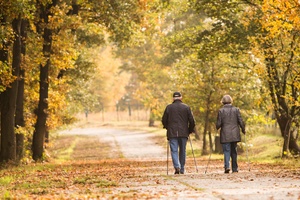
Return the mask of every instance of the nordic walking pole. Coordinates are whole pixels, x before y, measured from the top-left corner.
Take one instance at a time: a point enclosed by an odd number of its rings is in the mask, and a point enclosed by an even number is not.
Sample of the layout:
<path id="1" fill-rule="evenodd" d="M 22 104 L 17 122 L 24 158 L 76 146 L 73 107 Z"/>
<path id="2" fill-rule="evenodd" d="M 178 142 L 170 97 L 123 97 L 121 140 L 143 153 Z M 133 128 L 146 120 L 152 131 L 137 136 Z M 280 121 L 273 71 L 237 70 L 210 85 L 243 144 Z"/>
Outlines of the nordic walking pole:
<path id="1" fill-rule="evenodd" d="M 196 169 L 197 174 L 198 172 L 198 170 L 195 157 L 193 148 L 192 143 L 190 137 L 188 137 L 188 139 L 190 142 L 191 147 L 193 156 Z"/>
<path id="2" fill-rule="evenodd" d="M 168 174 L 168 170 L 169 156 L 169 140 L 167 143 L 167 176 Z"/>
<path id="3" fill-rule="evenodd" d="M 208 162 L 205 170 L 205 175 L 206 173 L 211 159 L 212 152 L 212 148 L 210 148 L 210 153 Z"/>
<path id="4" fill-rule="evenodd" d="M 246 154 L 248 166 L 248 170 L 250 171 L 250 165 L 248 155 L 248 146 L 246 142 L 246 134 L 244 134 L 244 141 L 245 139 L 244 143 L 245 141 L 246 150 Z"/>
<path id="5" fill-rule="evenodd" d="M 205 170 L 205 175 L 206 173 L 211 159 L 212 151 L 212 146 L 210 146 L 210 153 L 208 162 Z"/>

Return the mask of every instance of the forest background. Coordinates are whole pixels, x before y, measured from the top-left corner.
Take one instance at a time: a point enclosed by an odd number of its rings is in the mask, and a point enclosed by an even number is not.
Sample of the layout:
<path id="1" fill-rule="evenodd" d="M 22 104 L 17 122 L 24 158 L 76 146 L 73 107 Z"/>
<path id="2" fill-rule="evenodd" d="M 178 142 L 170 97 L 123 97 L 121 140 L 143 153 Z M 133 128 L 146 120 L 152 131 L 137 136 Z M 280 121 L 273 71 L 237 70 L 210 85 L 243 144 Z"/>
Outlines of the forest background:
<path id="1" fill-rule="evenodd" d="M 231 1 L 215 0 L 174 0 L 105 1 L 81 0 L 0 0 L 0 17 L 1 21 L 0 40 L 0 100 L 1 112 L 0 163 L 17 163 L 24 162 L 30 158 L 37 161 L 45 159 L 45 145 L 52 131 L 75 122 L 77 113 L 103 113 L 116 112 L 116 120 L 122 120 L 118 114 L 126 110 L 130 121 L 133 111 L 148 112 L 149 126 L 156 126 L 155 121 L 159 121 L 166 105 L 172 101 L 171 96 L 174 91 L 181 91 L 184 97 L 184 102 L 191 106 L 197 122 L 197 138 L 203 141 L 202 155 L 208 154 L 213 142 L 215 118 L 223 95 L 230 94 L 234 99 L 234 105 L 240 108 L 247 127 L 247 135 L 266 132 L 265 127 L 276 126 L 271 130 L 274 135 L 277 129 L 283 139 L 281 158 L 299 157 L 300 98 L 299 46 L 300 30 L 300 2 L 296 0 L 235 0 Z"/>

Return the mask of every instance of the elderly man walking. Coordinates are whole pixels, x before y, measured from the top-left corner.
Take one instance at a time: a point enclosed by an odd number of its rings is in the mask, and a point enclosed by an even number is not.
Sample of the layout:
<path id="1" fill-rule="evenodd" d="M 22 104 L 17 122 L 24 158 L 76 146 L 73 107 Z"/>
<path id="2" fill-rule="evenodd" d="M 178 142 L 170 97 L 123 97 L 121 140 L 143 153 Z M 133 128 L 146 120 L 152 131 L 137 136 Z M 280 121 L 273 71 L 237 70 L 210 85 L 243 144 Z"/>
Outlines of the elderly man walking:
<path id="1" fill-rule="evenodd" d="M 173 165 L 175 169 L 175 174 L 184 174 L 185 170 L 186 152 L 186 144 L 189 136 L 194 130 L 195 126 L 195 122 L 194 117 L 190 108 L 188 105 L 182 102 L 182 96 L 180 92 L 174 92 L 173 97 L 173 103 L 168 105 L 165 109 L 162 119 L 163 128 L 167 128 L 167 138 L 169 141 L 170 148 L 171 150 L 171 154 Z"/>

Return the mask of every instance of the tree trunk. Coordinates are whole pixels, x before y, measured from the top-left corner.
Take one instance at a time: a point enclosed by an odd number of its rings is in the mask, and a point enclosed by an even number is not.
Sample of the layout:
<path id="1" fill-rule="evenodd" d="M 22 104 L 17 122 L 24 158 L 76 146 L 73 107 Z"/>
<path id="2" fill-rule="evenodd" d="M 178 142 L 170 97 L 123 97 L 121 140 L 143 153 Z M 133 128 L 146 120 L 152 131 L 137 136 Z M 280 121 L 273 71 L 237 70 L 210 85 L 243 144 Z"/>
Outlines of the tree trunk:
<path id="1" fill-rule="evenodd" d="M 12 83 L 12 88 L 7 88 L 6 91 L 2 93 L 3 97 L 1 113 L 1 152 L 0 161 L 3 162 L 11 161 L 15 161 L 16 157 L 16 141 L 15 137 L 14 126 L 15 102 L 13 102 L 12 98 L 15 88 L 16 83 Z"/>
<path id="2" fill-rule="evenodd" d="M 289 132 L 291 132 L 292 124 L 293 119 L 297 118 L 296 113 L 291 111 L 296 109 L 293 107 L 289 107 L 286 98 L 285 99 L 286 93 L 287 81 L 284 81 L 284 84 L 280 84 L 280 79 L 278 71 L 275 64 L 275 57 L 266 57 L 267 66 L 267 70 L 269 78 L 268 84 L 272 103 L 274 107 L 274 113 L 280 128 L 281 134 L 284 140 L 282 151 L 282 158 L 288 157 L 288 150 L 293 154 L 300 155 L 300 149 L 297 143 L 297 141 L 294 135 Z M 287 75 L 290 71 L 285 71 Z"/>
<path id="3" fill-rule="evenodd" d="M 46 124 L 47 120 L 48 100 L 48 91 L 49 85 L 48 76 L 50 63 L 50 59 L 49 57 L 44 67 L 41 63 L 40 68 L 40 79 L 39 102 L 37 112 L 37 119 L 33 136 L 32 148 L 33 158 L 36 161 L 42 158 L 44 149 L 44 145 L 45 135 L 47 130 L 47 126 Z M 46 28 L 45 30 L 44 39 L 45 40 L 44 45 L 44 55 L 49 55 L 50 57 L 51 41 L 51 34 L 52 34 L 51 30 L 50 30 Z M 45 53 L 48 52 L 49 54 Z"/>
<path id="4" fill-rule="evenodd" d="M 208 154 L 207 147 L 206 139 L 206 135 L 209 130 L 209 125 L 210 111 L 210 107 L 211 101 L 212 91 L 210 91 L 208 97 L 207 95 L 206 104 L 206 109 L 205 118 L 204 129 L 203 142 L 203 146 L 202 155 L 206 155 Z M 212 148 L 211 143 L 212 145 L 211 132 L 209 132 L 209 138 L 210 144 L 210 148 Z"/>
<path id="5" fill-rule="evenodd" d="M 214 152 L 219 154 L 223 154 L 222 144 L 220 142 L 220 136 L 218 135 L 219 136 L 215 136 L 215 151 Z"/>
<path id="6" fill-rule="evenodd" d="M 195 138 L 196 140 L 200 140 L 200 138 L 197 128 L 195 126 Z"/>
<path id="7" fill-rule="evenodd" d="M 155 119 L 155 113 L 154 115 L 153 110 L 154 109 L 150 108 L 150 112 L 149 123 L 149 127 L 154 127 Z"/>
<path id="8" fill-rule="evenodd" d="M 24 68 L 20 67 L 19 79 L 18 84 L 18 89 L 16 105 L 15 123 L 15 127 L 18 129 L 20 127 L 25 127 L 24 112 L 24 87 L 25 83 L 24 82 L 25 72 Z M 26 20 L 22 20 L 21 23 L 21 53 L 24 57 L 26 53 L 26 47 L 27 29 L 28 23 Z M 16 136 L 16 144 L 17 148 L 16 150 L 17 156 L 17 160 L 20 161 L 23 157 L 24 141 L 24 137 L 23 133 L 17 133 Z M 24 61 L 25 60 L 21 61 L 24 66 Z"/>
<path id="9" fill-rule="evenodd" d="M 289 119 L 281 116 L 281 117 L 278 121 L 277 119 L 284 141 L 282 151 L 282 158 L 287 158 L 288 156 L 288 151 L 290 151 L 292 155 L 299 155 L 300 153 L 300 149 L 297 143 L 297 141 L 296 137 L 293 133 L 291 129 L 291 123 Z"/>
<path id="10" fill-rule="evenodd" d="M 2 137 L 1 134 L 1 110 L 3 109 L 0 109 L 0 160 L 1 162 L 1 142 L 2 144 L 1 140 L 2 142 L 1 137 Z M 3 106 L 1 106 L 2 102 L 2 95 L 0 92 L 0 108 Z"/>
<path id="11" fill-rule="evenodd" d="M 3 63 L 8 63 L 8 45 L 6 41 L 2 40 L 1 42 L 2 44 L 2 48 L 0 50 L 0 61 Z M 2 145 L 1 145 L 3 141 L 2 139 L 3 135 L 1 134 L 2 130 L 1 129 L 2 125 L 1 121 L 2 115 L 4 118 L 4 115 L 2 113 L 2 107 L 4 103 L 4 95 L 1 90 L 0 93 L 0 160 L 2 160 L 1 154 L 2 152 Z M 5 16 L 2 16 L 1 21 L 1 27 L 4 26 L 6 26 L 6 20 Z"/>
<path id="12" fill-rule="evenodd" d="M 35 161 L 42 159 L 44 150 L 45 135 L 47 131 L 47 122 L 48 100 L 48 95 L 49 81 L 48 76 L 51 63 L 50 61 L 52 44 L 52 38 L 53 30 L 47 26 L 49 22 L 49 17 L 51 14 L 51 8 L 57 5 L 57 0 L 53 0 L 51 4 L 44 5 L 40 4 L 38 5 L 41 11 L 40 15 L 41 19 L 40 24 L 37 25 L 37 30 L 39 31 L 43 30 L 42 35 L 43 33 L 43 38 L 44 42 L 43 47 L 43 55 L 47 60 L 45 65 L 40 64 L 40 82 L 39 97 L 39 101 L 37 111 L 37 120 L 35 125 L 35 129 L 33 134 L 32 149 L 32 156 Z M 39 26 L 44 23 L 45 27 L 43 29 Z"/>
<path id="13" fill-rule="evenodd" d="M 209 140 L 210 148 L 210 152 L 214 151 L 213 150 L 213 145 L 212 134 L 210 130 L 209 133 Z"/>
<path id="14" fill-rule="evenodd" d="M 299 156 L 300 154 L 300 150 L 299 146 L 297 142 L 297 137 L 291 132 L 290 131 L 289 145 L 289 149 L 292 155 L 294 155 Z"/>
<path id="15" fill-rule="evenodd" d="M 283 138 L 284 138 L 284 141 L 282 151 L 282 158 L 288 157 L 289 142 L 290 138 L 289 130 L 290 128 L 287 122 L 289 121 L 287 120 L 281 120 L 284 121 L 279 124 Z"/>
<path id="16" fill-rule="evenodd" d="M 16 161 L 16 137 L 14 128 L 15 126 L 15 118 L 16 104 L 18 85 L 18 80 L 14 80 L 10 88 L 9 86 L 3 94 L 3 103 L 1 111 L 1 129 L 2 133 L 1 134 L 2 138 L 1 143 L 2 141 L 1 148 L 1 161 Z M 14 19 L 12 23 L 12 27 L 14 31 L 13 55 L 12 66 L 12 74 L 17 77 L 19 76 L 19 73 L 21 61 L 21 38 L 20 36 L 21 20 L 20 16 L 18 19 Z"/>
<path id="17" fill-rule="evenodd" d="M 208 154 L 207 149 L 207 147 L 206 134 L 207 133 L 204 129 L 203 136 L 203 144 L 202 151 L 202 155 L 207 155 Z"/>

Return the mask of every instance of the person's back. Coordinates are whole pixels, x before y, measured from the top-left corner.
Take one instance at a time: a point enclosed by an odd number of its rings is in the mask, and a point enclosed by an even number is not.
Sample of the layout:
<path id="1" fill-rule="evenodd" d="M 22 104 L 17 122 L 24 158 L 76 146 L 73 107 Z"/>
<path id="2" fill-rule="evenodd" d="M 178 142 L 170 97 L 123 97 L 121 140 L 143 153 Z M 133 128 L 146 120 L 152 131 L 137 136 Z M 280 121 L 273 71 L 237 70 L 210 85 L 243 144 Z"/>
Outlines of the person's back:
<path id="1" fill-rule="evenodd" d="M 193 131 L 195 124 L 194 119 L 192 115 L 192 113 L 188 105 L 184 104 L 181 100 L 174 100 L 174 102 L 166 107 L 165 113 L 163 117 L 162 122 L 168 133 L 168 138 L 175 137 L 188 137 L 191 132 L 193 132 Z"/>
<path id="2" fill-rule="evenodd" d="M 220 142 L 222 145 L 224 156 L 224 165 L 225 173 L 229 173 L 230 169 L 230 164 L 229 162 L 231 157 L 231 161 L 232 172 L 238 172 L 237 155 L 237 143 L 241 141 L 240 128 L 245 135 L 245 125 L 240 114 L 240 110 L 232 105 L 232 99 L 230 95 L 223 95 L 222 101 L 223 107 L 219 109 L 216 125 L 217 130 L 221 128 L 220 135 Z"/>
<path id="3" fill-rule="evenodd" d="M 240 113 L 239 109 L 230 104 L 226 104 L 221 108 L 220 109 L 218 114 L 218 118 L 216 126 L 217 129 L 221 128 L 221 134 L 220 132 L 221 138 L 221 143 L 230 142 L 237 142 L 241 141 L 240 132 L 240 126 L 244 131 L 244 124 L 242 119 Z"/>
<path id="4" fill-rule="evenodd" d="M 184 174 L 185 170 L 184 165 L 185 167 L 186 153 L 186 143 L 188 139 L 190 133 L 194 132 L 195 122 L 192 112 L 189 106 L 181 102 L 182 98 L 181 93 L 175 92 L 173 95 L 173 103 L 168 105 L 165 110 L 162 119 L 163 128 L 167 128 L 167 138 L 169 142 L 173 164 L 175 170 L 175 174 Z M 179 147 L 179 152 L 178 150 Z"/>

